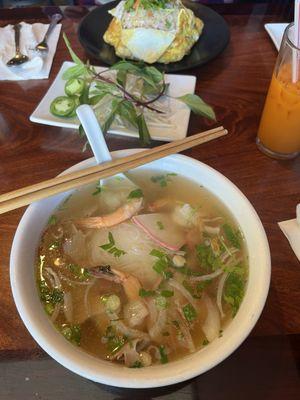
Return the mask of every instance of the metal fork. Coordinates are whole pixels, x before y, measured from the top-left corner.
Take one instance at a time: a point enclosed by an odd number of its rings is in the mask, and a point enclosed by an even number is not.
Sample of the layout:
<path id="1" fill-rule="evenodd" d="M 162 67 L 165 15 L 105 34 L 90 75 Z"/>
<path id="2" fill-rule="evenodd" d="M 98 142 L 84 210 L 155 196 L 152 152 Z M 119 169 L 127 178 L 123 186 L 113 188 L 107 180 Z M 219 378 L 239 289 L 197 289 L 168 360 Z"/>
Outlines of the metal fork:
<path id="1" fill-rule="evenodd" d="M 43 39 L 40 43 L 36 45 L 35 50 L 42 53 L 47 53 L 48 51 L 48 46 L 47 42 L 50 35 L 53 30 L 58 22 L 62 19 L 62 15 L 57 13 L 58 14 L 53 14 L 50 19 L 50 24 L 45 35 Z"/>

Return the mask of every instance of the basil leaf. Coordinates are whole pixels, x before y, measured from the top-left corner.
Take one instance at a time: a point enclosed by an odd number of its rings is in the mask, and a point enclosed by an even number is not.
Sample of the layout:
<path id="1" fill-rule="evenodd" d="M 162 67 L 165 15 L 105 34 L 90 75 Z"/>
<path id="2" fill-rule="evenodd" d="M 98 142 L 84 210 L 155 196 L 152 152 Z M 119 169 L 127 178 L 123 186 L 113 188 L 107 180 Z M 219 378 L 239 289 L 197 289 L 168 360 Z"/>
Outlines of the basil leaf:
<path id="1" fill-rule="evenodd" d="M 183 102 L 195 113 L 215 121 L 216 117 L 213 108 L 211 107 L 207 104 L 198 96 L 194 94 L 186 94 L 186 95 L 179 97 L 177 97 L 177 99 Z"/>
<path id="2" fill-rule="evenodd" d="M 132 125 L 137 128 L 137 117 L 136 110 L 132 103 L 130 101 L 124 100 L 126 101 L 122 101 L 118 110 L 118 115 L 122 118 L 129 122 Z"/>
<path id="3" fill-rule="evenodd" d="M 79 128 L 79 136 L 82 138 L 84 138 L 86 135 L 83 127 L 80 123 Z"/>
<path id="4" fill-rule="evenodd" d="M 149 145 L 150 143 L 151 137 L 143 114 L 141 114 L 137 116 L 137 120 L 139 135 L 141 141 L 143 145 Z"/>
<path id="5" fill-rule="evenodd" d="M 120 85 L 124 88 L 126 87 L 127 71 L 125 70 L 120 70 L 117 72 L 116 79 L 119 84 Z"/>
<path id="6" fill-rule="evenodd" d="M 95 105 L 101 101 L 107 94 L 107 93 L 103 92 L 105 93 L 103 93 L 89 97 L 89 104 L 91 105 Z"/>
<path id="7" fill-rule="evenodd" d="M 121 94 L 120 90 L 118 89 L 114 83 L 104 82 L 102 82 L 98 81 L 95 86 L 95 87 L 100 93 L 104 92 L 109 93 L 115 95 L 117 92 L 117 94 Z"/>
<path id="8" fill-rule="evenodd" d="M 81 60 L 75 53 L 72 49 L 69 41 L 65 33 L 63 33 L 63 38 L 68 49 L 72 59 L 76 64 L 80 64 L 84 66 L 85 68 L 85 66 Z"/>
<path id="9" fill-rule="evenodd" d="M 118 99 L 113 99 L 111 103 L 112 107 L 111 111 L 104 123 L 102 127 L 104 133 L 106 133 L 112 124 L 115 117 L 118 111 L 118 109 L 120 105 L 120 100 Z"/>
<path id="10" fill-rule="evenodd" d="M 159 70 L 152 66 L 148 66 L 144 68 L 145 73 L 157 84 L 161 82 L 163 79 L 163 75 Z"/>

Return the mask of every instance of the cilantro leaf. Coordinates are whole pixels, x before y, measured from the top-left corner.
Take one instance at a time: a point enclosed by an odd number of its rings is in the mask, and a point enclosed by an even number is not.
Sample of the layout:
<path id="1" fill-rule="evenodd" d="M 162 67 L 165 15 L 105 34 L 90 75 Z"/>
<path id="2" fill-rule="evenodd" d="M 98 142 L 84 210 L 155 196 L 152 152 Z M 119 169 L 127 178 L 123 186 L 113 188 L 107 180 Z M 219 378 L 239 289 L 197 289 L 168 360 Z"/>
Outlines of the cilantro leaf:
<path id="1" fill-rule="evenodd" d="M 81 338 L 81 329 L 79 325 L 72 325 L 64 324 L 62 327 L 62 328 L 61 332 L 66 339 L 71 342 L 79 346 L 80 346 Z"/>
<path id="2" fill-rule="evenodd" d="M 144 196 L 143 193 L 144 192 L 140 189 L 136 189 L 132 191 L 131 191 L 128 196 L 127 199 L 129 199 L 140 198 Z"/>
<path id="3" fill-rule="evenodd" d="M 241 248 L 241 235 L 239 230 L 234 231 L 232 227 L 228 224 L 224 224 L 223 227 L 222 226 L 226 238 L 233 246 L 239 249 Z"/>
<path id="4" fill-rule="evenodd" d="M 207 246 L 204 244 L 200 244 L 196 246 L 196 249 L 197 257 L 202 268 L 204 268 L 207 272 L 211 272 L 216 270 L 222 266 L 222 263 L 219 256 L 215 255 L 211 247 L 212 246 Z"/>
<path id="5" fill-rule="evenodd" d="M 126 254 L 125 250 L 119 249 L 115 246 L 115 242 L 113 236 L 111 232 L 108 233 L 108 238 L 109 242 L 107 244 L 101 245 L 99 247 L 118 258 L 121 256 Z"/>
<path id="6" fill-rule="evenodd" d="M 229 274 L 225 283 L 223 297 L 226 303 L 227 303 L 231 306 L 233 318 L 235 316 L 239 308 L 241 303 L 244 296 L 245 288 L 245 281 L 244 276 L 234 271 Z"/>
<path id="7" fill-rule="evenodd" d="M 94 196 L 100 194 L 102 191 L 102 187 L 100 183 L 99 182 L 96 186 L 96 190 L 91 194 Z"/>

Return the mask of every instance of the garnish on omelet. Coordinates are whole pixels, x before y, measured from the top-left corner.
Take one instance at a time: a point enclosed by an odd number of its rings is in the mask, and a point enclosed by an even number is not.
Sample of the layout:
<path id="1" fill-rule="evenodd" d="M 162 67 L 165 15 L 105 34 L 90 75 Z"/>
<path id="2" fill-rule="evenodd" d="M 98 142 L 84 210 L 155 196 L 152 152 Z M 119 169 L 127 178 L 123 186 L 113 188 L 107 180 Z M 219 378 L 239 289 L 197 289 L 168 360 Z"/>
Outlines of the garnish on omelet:
<path id="1" fill-rule="evenodd" d="M 115 47 L 116 55 L 122 58 L 144 61 L 148 63 L 153 63 L 157 62 L 166 64 L 169 63 L 179 61 L 187 54 L 198 39 L 203 29 L 203 22 L 193 14 L 192 10 L 186 8 L 180 0 L 123 0 L 114 8 L 108 12 L 114 17 L 103 37 L 105 42 Z"/>

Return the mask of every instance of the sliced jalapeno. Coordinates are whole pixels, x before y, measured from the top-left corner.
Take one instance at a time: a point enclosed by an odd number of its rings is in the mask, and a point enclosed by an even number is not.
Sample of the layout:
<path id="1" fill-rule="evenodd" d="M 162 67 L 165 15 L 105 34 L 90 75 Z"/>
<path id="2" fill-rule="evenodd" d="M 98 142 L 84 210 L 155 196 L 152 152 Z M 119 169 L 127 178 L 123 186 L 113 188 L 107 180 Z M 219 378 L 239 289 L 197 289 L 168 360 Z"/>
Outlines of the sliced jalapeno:
<path id="1" fill-rule="evenodd" d="M 79 97 L 75 96 L 71 96 L 72 100 L 73 99 L 75 104 L 74 109 L 68 116 L 69 117 L 75 117 L 76 115 L 76 110 L 79 105 L 80 105 L 80 101 Z"/>
<path id="2" fill-rule="evenodd" d="M 65 96 L 59 96 L 53 100 L 50 106 L 50 112 L 54 115 L 60 117 L 66 117 L 73 116 L 69 114 L 72 114 L 74 111 L 76 106 L 74 98 Z"/>
<path id="3" fill-rule="evenodd" d="M 80 78 L 72 78 L 68 80 L 65 85 L 65 93 L 70 96 L 79 96 L 83 92 L 85 84 L 84 80 Z"/>

